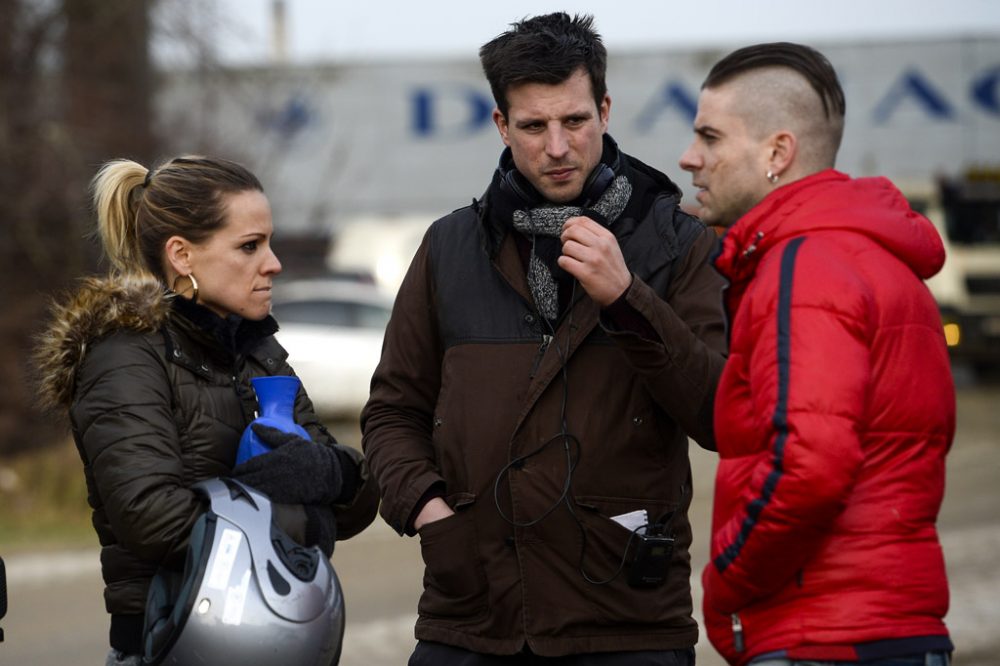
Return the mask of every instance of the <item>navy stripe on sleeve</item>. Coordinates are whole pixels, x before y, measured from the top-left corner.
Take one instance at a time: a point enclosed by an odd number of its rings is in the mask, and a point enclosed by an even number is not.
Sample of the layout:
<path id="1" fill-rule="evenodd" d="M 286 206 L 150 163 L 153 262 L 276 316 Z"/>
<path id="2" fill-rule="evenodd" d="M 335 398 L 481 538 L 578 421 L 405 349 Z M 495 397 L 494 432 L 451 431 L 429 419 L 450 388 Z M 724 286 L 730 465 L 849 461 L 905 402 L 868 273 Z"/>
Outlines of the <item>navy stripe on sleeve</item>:
<path id="1" fill-rule="evenodd" d="M 788 436 L 787 416 L 791 337 L 790 333 L 792 292 L 796 255 L 806 237 L 798 237 L 789 242 L 782 254 L 780 266 L 779 286 L 777 347 L 778 389 L 777 401 L 772 420 L 776 433 L 772 466 L 759 496 L 748 503 L 746 509 L 747 515 L 736 538 L 713 562 L 721 574 L 739 554 L 756 524 L 760 514 L 770 501 L 776 486 L 783 473 L 784 446 Z"/>

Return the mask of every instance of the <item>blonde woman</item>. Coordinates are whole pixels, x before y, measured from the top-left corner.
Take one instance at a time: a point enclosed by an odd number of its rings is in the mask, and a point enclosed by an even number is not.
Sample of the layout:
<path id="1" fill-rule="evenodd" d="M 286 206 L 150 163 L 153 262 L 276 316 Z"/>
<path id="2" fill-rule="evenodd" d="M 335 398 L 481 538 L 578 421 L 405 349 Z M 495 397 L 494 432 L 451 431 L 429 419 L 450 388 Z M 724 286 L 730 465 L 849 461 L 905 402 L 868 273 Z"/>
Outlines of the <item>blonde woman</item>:
<path id="1" fill-rule="evenodd" d="M 117 160 L 104 165 L 92 183 L 102 246 L 113 269 L 107 276 L 86 278 L 73 296 L 55 308 L 53 319 L 38 348 L 37 361 L 43 376 L 43 399 L 67 410 L 85 472 L 93 522 L 101 544 L 106 607 L 111 616 L 109 664 L 139 664 L 146 595 L 150 580 L 160 566 L 182 568 L 189 533 L 201 507 L 190 485 L 205 478 L 228 475 L 241 478 L 271 496 L 279 523 L 296 541 L 332 553 L 334 541 L 356 535 L 374 519 L 378 495 L 360 453 L 337 444 L 318 420 L 306 392 L 300 389 L 295 404 L 295 420 L 311 434 L 314 444 L 298 438 L 233 470 L 239 439 L 258 406 L 249 379 L 264 375 L 292 375 L 284 350 L 272 336 L 278 327 L 270 315 L 272 281 L 282 268 L 271 247 L 272 221 L 268 201 L 256 176 L 234 162 L 206 157 L 177 157 L 152 170 L 133 161 Z"/>

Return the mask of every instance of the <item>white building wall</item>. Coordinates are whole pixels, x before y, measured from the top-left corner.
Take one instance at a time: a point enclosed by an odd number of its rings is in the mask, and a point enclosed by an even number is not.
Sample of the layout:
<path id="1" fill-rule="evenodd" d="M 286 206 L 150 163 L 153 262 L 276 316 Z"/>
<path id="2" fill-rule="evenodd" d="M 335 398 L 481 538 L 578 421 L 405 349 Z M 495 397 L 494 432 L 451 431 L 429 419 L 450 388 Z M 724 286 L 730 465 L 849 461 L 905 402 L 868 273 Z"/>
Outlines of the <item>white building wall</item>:
<path id="1" fill-rule="evenodd" d="M 167 74 L 160 102 L 160 126 L 173 152 L 206 151 L 243 161 L 261 177 L 275 210 L 276 223 L 282 233 L 323 233 L 360 214 L 443 213 L 464 205 L 485 189 L 502 146 L 490 116 L 493 100 L 474 54 L 464 60 L 424 60 L 217 72 L 202 76 L 192 72 Z M 838 69 L 848 102 L 847 127 L 838 167 L 855 175 L 886 175 L 902 183 L 929 182 L 937 173 L 955 174 L 972 166 L 1000 166 L 1000 36 L 962 40 L 817 45 Z M 675 165 L 691 137 L 691 124 L 699 86 L 710 67 L 726 50 L 609 54 L 608 88 L 612 99 L 610 130 L 624 150 L 660 169 L 690 192 L 690 178 Z"/>

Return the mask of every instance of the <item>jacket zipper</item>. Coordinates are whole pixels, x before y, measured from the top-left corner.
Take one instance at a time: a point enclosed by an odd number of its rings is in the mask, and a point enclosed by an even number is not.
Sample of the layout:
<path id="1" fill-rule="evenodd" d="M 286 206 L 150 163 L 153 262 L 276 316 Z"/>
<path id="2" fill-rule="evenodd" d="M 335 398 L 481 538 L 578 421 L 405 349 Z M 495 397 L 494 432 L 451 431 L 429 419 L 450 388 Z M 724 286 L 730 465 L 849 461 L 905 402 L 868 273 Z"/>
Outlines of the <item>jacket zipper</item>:
<path id="1" fill-rule="evenodd" d="M 536 374 L 542 359 L 547 349 L 553 338 L 553 336 L 548 334 L 543 334 L 542 341 L 535 358 L 531 371 L 529 375 L 529 379 L 533 379 Z"/>
<path id="2" fill-rule="evenodd" d="M 249 396 L 245 394 L 245 390 L 242 389 L 240 381 L 238 365 L 233 367 L 231 378 L 233 390 L 236 395 L 248 425 L 259 416 L 258 408 L 259 406 L 256 401 L 256 396 L 251 387 Z M 252 397 L 253 406 L 247 401 Z"/>
<path id="3" fill-rule="evenodd" d="M 755 236 L 748 247 L 744 250 L 742 254 L 743 258 L 747 258 L 751 255 L 757 250 L 758 244 L 764 237 L 764 233 L 759 231 Z"/>
<path id="4" fill-rule="evenodd" d="M 739 615 L 736 613 L 731 614 L 734 643 L 734 650 L 737 652 L 743 652 L 745 648 L 744 636 L 742 624 Z"/>

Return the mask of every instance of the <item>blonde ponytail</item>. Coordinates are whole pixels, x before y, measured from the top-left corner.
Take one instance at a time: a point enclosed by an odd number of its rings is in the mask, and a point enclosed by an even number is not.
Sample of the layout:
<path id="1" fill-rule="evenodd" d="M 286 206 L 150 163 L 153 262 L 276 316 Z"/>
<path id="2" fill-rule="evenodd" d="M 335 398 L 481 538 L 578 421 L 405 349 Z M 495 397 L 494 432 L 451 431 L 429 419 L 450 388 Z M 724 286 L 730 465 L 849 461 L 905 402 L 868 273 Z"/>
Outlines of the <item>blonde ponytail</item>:
<path id="1" fill-rule="evenodd" d="M 114 272 L 137 276 L 150 275 L 159 279 L 167 288 L 163 254 L 166 241 L 174 234 L 195 243 L 202 243 L 226 224 L 225 195 L 250 190 L 263 191 L 258 179 L 244 167 L 234 162 L 218 158 L 187 155 L 174 158 L 151 170 L 133 160 L 119 159 L 108 162 L 98 171 L 91 184 L 99 234 L 106 254 Z"/>
<path id="2" fill-rule="evenodd" d="M 127 274 L 147 274 L 153 271 L 145 265 L 139 242 L 138 215 L 143 193 L 143 187 L 150 170 L 138 163 L 127 159 L 118 159 L 105 164 L 96 175 L 91 184 L 93 200 L 97 215 L 97 224 L 104 251 L 114 269 Z"/>

